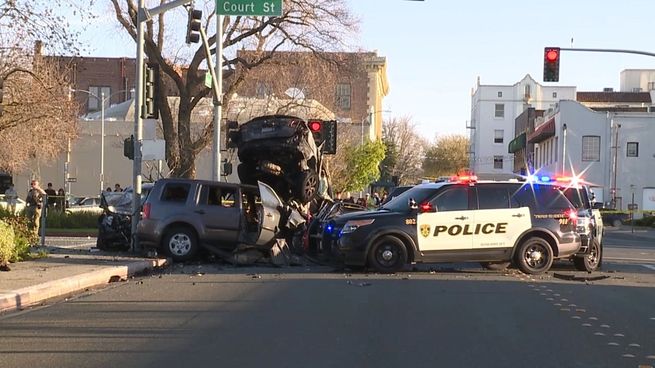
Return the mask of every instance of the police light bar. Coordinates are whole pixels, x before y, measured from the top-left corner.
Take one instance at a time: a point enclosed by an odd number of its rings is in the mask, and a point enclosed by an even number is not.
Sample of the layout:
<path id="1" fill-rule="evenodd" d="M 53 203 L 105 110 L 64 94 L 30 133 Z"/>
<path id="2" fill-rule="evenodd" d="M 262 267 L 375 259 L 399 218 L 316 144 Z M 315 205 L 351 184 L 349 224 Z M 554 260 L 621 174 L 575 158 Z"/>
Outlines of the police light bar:
<path id="1" fill-rule="evenodd" d="M 477 182 L 478 178 L 476 175 L 458 175 L 460 176 L 455 176 L 451 177 L 451 181 L 455 182 L 464 183 L 470 183 Z"/>

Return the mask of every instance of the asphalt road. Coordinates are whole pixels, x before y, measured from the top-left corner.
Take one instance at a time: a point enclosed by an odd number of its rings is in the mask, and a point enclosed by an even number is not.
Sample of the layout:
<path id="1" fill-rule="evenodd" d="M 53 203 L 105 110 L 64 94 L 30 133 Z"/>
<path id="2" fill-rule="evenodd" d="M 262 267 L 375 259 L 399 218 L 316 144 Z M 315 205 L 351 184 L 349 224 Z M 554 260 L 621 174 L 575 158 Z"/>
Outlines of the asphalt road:
<path id="1" fill-rule="evenodd" d="M 286 268 L 255 267 L 239 268 L 217 264 L 176 265 L 166 270 L 43 307 L 0 317 L 0 367 L 196 367 L 200 366 L 247 367 L 655 367 L 655 268 L 655 248 L 649 238 L 634 239 L 615 232 L 605 239 L 606 257 L 603 271 L 591 274 L 575 271 L 569 262 L 558 262 L 548 274 L 534 277 L 512 270 L 505 272 L 486 271 L 474 264 L 421 265 L 410 272 L 393 275 L 353 274 L 324 266 L 311 265 Z"/>

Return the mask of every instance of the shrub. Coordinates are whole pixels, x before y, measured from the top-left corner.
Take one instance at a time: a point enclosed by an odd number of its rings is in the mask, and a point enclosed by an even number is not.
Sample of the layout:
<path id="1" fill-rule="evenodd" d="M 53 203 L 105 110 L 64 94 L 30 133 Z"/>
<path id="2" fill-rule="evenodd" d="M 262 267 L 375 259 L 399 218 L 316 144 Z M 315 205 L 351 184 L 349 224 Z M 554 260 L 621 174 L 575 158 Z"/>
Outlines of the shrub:
<path id="1" fill-rule="evenodd" d="M 53 211 L 49 211 L 46 218 L 46 228 L 72 228 L 76 229 L 83 228 L 97 228 L 99 215 L 97 213 L 85 212 L 64 213 Z"/>
<path id="2" fill-rule="evenodd" d="M 37 244 L 38 238 L 31 230 L 29 226 L 29 222 L 27 218 L 23 216 L 15 216 L 8 214 L 0 214 L 0 220 L 12 227 L 14 234 L 14 248 L 13 253 L 10 259 L 11 262 L 15 262 L 31 258 L 30 257 L 30 244 Z"/>
<path id="3" fill-rule="evenodd" d="M 10 261 L 14 254 L 15 248 L 15 237 L 13 228 L 10 225 L 3 221 L 0 221 L 0 265 L 6 265 Z"/>
<path id="4" fill-rule="evenodd" d="M 655 216 L 647 216 L 649 217 L 644 217 L 635 221 L 635 225 L 640 226 L 646 226 L 655 227 Z"/>

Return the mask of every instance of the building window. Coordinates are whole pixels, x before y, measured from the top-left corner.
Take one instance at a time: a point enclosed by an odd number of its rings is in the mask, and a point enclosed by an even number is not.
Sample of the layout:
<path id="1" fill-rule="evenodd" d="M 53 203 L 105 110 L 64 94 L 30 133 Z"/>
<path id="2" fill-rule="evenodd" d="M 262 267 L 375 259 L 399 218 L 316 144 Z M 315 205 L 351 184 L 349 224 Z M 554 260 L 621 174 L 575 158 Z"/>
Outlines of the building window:
<path id="1" fill-rule="evenodd" d="M 504 118 L 504 104 L 495 104 L 495 117 L 498 118 Z"/>
<path id="2" fill-rule="evenodd" d="M 504 139 L 504 130 L 499 129 L 495 129 L 497 130 L 494 130 L 494 143 L 503 143 Z"/>
<path id="3" fill-rule="evenodd" d="M 530 99 L 531 97 L 531 86 L 529 85 L 525 85 L 524 88 L 524 98 L 526 99 Z"/>
<path id="4" fill-rule="evenodd" d="M 89 86 L 88 107 L 88 111 L 95 111 L 100 110 L 100 100 L 102 97 L 103 92 L 105 99 L 105 108 L 108 108 L 110 105 L 110 98 L 108 98 L 111 94 L 111 87 L 105 86 Z"/>
<path id="5" fill-rule="evenodd" d="M 351 106 L 351 85 L 344 83 L 339 83 L 336 87 L 336 106 L 342 110 L 350 110 Z"/>
<path id="6" fill-rule="evenodd" d="M 648 89 L 649 91 L 654 90 L 655 90 L 655 81 L 651 82 L 648 82 Z"/>
<path id="7" fill-rule="evenodd" d="M 501 98 L 502 98 L 503 94 L 502 91 L 498 91 L 497 94 L 498 97 Z"/>
<path id="8" fill-rule="evenodd" d="M 494 156 L 494 169 L 503 169 L 503 156 Z"/>
<path id="9" fill-rule="evenodd" d="M 627 149 L 626 151 L 627 157 L 638 157 L 638 153 L 639 143 L 637 142 L 628 142 L 627 145 Z"/>
<path id="10" fill-rule="evenodd" d="M 557 162 L 558 160 L 558 137 L 555 137 L 554 146 L 553 158 L 553 162 Z"/>
<path id="11" fill-rule="evenodd" d="M 256 85 L 256 89 L 255 93 L 257 98 L 264 98 L 268 97 L 272 95 L 272 89 L 270 85 L 263 81 L 257 81 Z"/>
<path id="12" fill-rule="evenodd" d="M 552 98 L 557 98 L 557 92 L 553 92 L 552 94 Z"/>
<path id="13" fill-rule="evenodd" d="M 582 161 L 600 161 L 600 136 L 582 136 Z"/>

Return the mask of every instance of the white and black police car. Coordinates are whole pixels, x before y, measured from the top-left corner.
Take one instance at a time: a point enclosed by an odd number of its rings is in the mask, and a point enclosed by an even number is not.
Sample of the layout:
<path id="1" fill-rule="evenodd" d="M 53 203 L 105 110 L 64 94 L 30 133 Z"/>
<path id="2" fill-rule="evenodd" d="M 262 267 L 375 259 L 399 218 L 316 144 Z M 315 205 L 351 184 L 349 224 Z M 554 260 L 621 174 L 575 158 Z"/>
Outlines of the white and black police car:
<path id="1" fill-rule="evenodd" d="M 462 176 L 453 181 L 423 184 L 415 186 L 374 211 L 355 212 L 336 217 L 325 226 L 322 242 L 324 249 L 330 249 L 349 266 L 368 266 L 380 272 L 394 272 L 402 270 L 408 263 L 427 262 L 480 262 L 488 268 L 497 269 L 506 268 L 512 261 L 522 271 L 529 274 L 538 274 L 548 271 L 555 259 L 567 258 L 579 252 L 581 245 L 581 238 L 575 227 L 578 212 L 558 187 L 552 184 L 514 181 L 477 181 L 476 176 Z"/>

